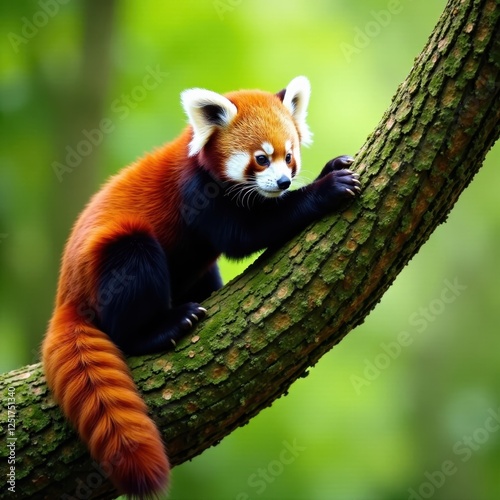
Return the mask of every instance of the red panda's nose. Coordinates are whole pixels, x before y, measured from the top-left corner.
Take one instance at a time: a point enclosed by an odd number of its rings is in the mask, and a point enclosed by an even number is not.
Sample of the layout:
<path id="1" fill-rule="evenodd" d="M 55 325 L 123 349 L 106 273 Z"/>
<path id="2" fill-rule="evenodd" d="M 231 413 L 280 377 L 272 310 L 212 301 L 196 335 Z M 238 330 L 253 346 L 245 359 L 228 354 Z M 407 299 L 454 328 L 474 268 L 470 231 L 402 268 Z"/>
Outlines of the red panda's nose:
<path id="1" fill-rule="evenodd" d="M 279 189 L 284 190 L 288 189 L 290 187 L 291 183 L 291 181 L 287 176 L 283 175 L 277 181 L 277 185 Z"/>

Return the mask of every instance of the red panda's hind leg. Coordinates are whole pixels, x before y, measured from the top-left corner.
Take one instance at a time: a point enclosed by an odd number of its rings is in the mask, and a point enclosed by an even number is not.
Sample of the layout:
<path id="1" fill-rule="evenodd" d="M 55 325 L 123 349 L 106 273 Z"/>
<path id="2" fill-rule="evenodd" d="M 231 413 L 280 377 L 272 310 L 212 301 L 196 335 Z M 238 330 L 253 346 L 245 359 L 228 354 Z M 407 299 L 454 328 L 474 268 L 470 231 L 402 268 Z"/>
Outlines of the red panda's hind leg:
<path id="1" fill-rule="evenodd" d="M 105 246 L 102 251 L 102 263 L 97 298 L 98 327 L 108 334 L 115 344 L 127 354 L 138 355 L 161 351 L 168 348 L 205 315 L 206 311 L 199 304 L 191 302 L 172 307 L 170 284 L 170 275 L 166 256 L 158 241 L 149 234 L 139 232 L 127 235 L 122 235 Z"/>
<path id="2" fill-rule="evenodd" d="M 219 270 L 218 266 L 215 262 L 202 276 L 183 296 L 177 303 L 183 303 L 189 301 L 202 302 L 208 298 L 213 292 L 218 290 L 223 286 L 223 282 Z"/>

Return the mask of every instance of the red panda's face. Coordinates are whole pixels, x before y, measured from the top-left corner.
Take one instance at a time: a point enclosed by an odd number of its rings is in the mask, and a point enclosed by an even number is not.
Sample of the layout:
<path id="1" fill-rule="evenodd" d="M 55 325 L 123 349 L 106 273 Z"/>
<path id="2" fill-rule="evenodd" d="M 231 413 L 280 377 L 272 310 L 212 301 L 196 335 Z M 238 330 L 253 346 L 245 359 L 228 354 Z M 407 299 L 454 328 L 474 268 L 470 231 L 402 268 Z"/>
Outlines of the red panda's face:
<path id="1" fill-rule="evenodd" d="M 217 132 L 208 147 L 217 150 L 217 162 L 219 166 L 219 176 L 234 183 L 249 192 L 254 191 L 265 197 L 277 197 L 284 193 L 291 185 L 293 178 L 299 173 L 301 164 L 299 132 L 291 114 L 283 105 L 279 98 L 273 94 L 250 92 L 240 92 L 228 95 L 239 111 L 236 116 L 226 129 Z"/>
<path id="2" fill-rule="evenodd" d="M 228 94 L 224 96 L 202 89 L 192 89 L 184 92 L 182 98 L 193 132 L 193 136 L 190 146 L 190 156 L 201 155 L 213 173 L 223 180 L 229 181 L 244 194 L 256 192 L 265 197 L 278 197 L 288 190 L 294 177 L 300 172 L 300 144 L 309 144 L 311 136 L 305 120 L 310 89 L 308 81 L 303 77 L 298 77 L 292 81 L 286 89 L 277 95 L 259 91 L 241 91 Z"/>
<path id="3" fill-rule="evenodd" d="M 275 148 L 272 143 L 265 141 L 262 144 L 262 149 L 255 151 L 251 162 L 251 166 L 248 169 L 255 180 L 255 186 L 257 191 L 264 196 L 271 197 L 279 196 L 290 187 L 292 180 L 300 169 L 300 152 L 297 141 L 294 149 L 292 140 L 289 138 Z"/>

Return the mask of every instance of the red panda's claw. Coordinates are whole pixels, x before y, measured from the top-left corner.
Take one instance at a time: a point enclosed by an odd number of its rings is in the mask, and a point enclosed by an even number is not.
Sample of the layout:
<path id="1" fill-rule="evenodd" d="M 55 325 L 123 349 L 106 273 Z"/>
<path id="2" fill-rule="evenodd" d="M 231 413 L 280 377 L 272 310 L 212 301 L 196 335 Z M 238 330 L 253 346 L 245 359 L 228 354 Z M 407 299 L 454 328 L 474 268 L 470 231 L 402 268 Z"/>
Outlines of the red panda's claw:
<path id="1" fill-rule="evenodd" d="M 195 303 L 188 303 L 181 307 L 184 309 L 184 313 L 180 320 L 180 327 L 182 331 L 190 330 L 201 320 L 206 316 L 207 310 Z"/>
<path id="2" fill-rule="evenodd" d="M 182 320 L 182 325 L 183 329 L 190 329 L 194 326 L 193 325 L 192 321 L 188 318 L 187 317 Z"/>
<path id="3" fill-rule="evenodd" d="M 321 178 L 332 172 L 337 171 L 347 170 L 354 162 L 354 158 L 348 155 L 343 155 L 335 158 L 327 162 L 320 173 L 319 178 Z"/>
<path id="4" fill-rule="evenodd" d="M 206 316 L 207 312 L 208 311 L 204 308 L 200 306 L 197 309 L 196 313 L 192 313 L 191 316 L 192 319 L 196 322 L 198 322 Z"/>

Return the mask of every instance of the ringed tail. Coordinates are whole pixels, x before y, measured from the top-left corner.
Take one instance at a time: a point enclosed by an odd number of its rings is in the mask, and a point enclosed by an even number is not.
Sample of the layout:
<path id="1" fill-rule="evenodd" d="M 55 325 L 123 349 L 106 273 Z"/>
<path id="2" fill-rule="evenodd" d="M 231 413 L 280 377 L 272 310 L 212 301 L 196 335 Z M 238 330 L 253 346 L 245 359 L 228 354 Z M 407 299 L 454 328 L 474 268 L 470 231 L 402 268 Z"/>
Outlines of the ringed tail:
<path id="1" fill-rule="evenodd" d="M 47 382 L 56 400 L 89 448 L 92 457 L 111 472 L 110 478 L 120 492 L 137 497 L 154 496 L 166 490 L 168 483 L 170 467 L 159 431 L 148 415 L 146 405 L 139 394 L 121 352 L 106 334 L 89 324 L 78 314 L 76 305 L 64 304 L 56 308 L 43 344 L 43 361 Z"/>

